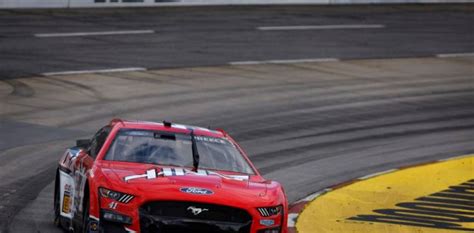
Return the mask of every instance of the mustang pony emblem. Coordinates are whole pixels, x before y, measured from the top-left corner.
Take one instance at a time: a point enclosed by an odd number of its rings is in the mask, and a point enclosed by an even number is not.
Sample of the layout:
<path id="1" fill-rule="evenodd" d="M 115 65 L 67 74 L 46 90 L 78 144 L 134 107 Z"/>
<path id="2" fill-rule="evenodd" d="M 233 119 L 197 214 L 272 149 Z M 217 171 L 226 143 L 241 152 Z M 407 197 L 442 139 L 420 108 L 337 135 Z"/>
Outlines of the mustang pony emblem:
<path id="1" fill-rule="evenodd" d="M 197 215 L 198 215 L 203 212 L 208 211 L 208 209 L 200 208 L 198 208 L 194 206 L 190 206 L 186 209 L 189 211 L 191 211 L 192 214 L 196 216 Z"/>

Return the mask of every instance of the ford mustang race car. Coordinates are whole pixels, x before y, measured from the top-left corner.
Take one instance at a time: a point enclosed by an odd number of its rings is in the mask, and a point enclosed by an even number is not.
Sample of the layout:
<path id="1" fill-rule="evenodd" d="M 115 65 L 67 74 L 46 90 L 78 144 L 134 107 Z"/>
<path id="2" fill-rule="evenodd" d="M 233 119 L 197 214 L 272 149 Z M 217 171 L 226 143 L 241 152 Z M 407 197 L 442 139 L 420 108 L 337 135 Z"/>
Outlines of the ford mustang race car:
<path id="1" fill-rule="evenodd" d="M 60 160 L 56 175 L 54 197 L 54 223 L 66 230 L 77 232 L 85 232 L 200 233 L 287 233 L 288 203 L 282 186 L 277 182 L 266 180 L 262 177 L 236 142 L 224 131 L 170 123 L 165 121 L 161 123 L 114 119 L 109 124 L 102 128 L 89 140 L 77 140 L 76 146 L 68 149 Z"/>

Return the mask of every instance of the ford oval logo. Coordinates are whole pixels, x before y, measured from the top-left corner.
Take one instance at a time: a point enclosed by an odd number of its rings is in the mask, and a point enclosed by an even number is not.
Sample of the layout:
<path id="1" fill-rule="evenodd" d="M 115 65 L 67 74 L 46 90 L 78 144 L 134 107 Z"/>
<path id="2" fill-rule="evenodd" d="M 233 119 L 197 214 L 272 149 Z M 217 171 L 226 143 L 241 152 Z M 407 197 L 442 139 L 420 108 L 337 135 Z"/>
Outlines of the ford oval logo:
<path id="1" fill-rule="evenodd" d="M 192 187 L 184 187 L 180 189 L 180 191 L 185 193 L 199 195 L 210 195 L 214 194 L 214 192 L 208 189 Z"/>

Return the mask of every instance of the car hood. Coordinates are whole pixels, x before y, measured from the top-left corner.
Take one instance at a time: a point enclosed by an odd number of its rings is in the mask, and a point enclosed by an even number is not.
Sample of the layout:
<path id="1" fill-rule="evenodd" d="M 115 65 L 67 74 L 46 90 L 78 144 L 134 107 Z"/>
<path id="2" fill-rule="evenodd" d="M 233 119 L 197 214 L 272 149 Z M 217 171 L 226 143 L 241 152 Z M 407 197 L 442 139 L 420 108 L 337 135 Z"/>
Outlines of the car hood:
<path id="1" fill-rule="evenodd" d="M 270 183 L 264 180 L 260 177 L 256 177 L 245 175 L 224 173 L 205 170 L 201 170 L 194 172 L 188 169 L 138 164 L 115 164 L 109 163 L 103 165 L 101 169 L 108 182 L 120 185 L 120 187 L 129 192 L 138 193 L 142 193 L 149 199 L 184 199 L 195 198 L 198 194 L 202 200 L 210 196 L 214 200 L 219 197 L 232 198 L 247 200 L 266 199 L 269 186 Z"/>

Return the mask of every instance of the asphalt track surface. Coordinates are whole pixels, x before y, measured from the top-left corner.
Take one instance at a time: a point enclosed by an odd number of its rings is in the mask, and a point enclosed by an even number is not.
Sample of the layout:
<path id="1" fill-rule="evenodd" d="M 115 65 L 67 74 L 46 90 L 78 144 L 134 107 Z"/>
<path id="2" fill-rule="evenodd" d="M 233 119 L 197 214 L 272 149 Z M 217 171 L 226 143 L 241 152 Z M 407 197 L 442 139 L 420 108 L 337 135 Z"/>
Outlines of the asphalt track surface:
<path id="1" fill-rule="evenodd" d="M 92 135 L 95 130 L 113 117 L 152 120 L 166 119 L 182 123 L 226 129 L 240 142 L 265 177 L 283 182 L 291 202 L 331 185 L 372 173 L 406 165 L 474 152 L 474 85 L 472 57 L 435 58 L 360 59 L 366 57 L 389 57 L 400 56 L 415 57 L 440 53 L 472 53 L 472 14 L 456 7 L 420 10 L 417 5 L 410 13 L 398 12 L 396 7 L 374 10 L 365 9 L 365 18 L 347 8 L 329 9 L 322 15 L 320 8 L 294 8 L 287 14 L 278 14 L 236 13 L 233 18 L 225 11 L 189 12 L 195 19 L 168 14 L 153 16 L 166 18 L 152 22 L 147 21 L 154 10 L 143 10 L 142 14 L 119 17 L 107 11 L 101 16 L 82 16 L 80 12 L 67 16 L 50 16 L 62 13 L 1 12 L 0 88 L 0 208 L 1 232 L 58 232 L 52 226 L 52 181 L 56 163 L 66 147 L 74 144 L 74 139 Z M 305 18 L 291 24 L 313 23 L 319 19 L 331 24 L 346 20 L 357 22 L 378 17 L 399 26 L 395 32 L 377 31 L 376 36 L 364 30 L 331 32 L 289 32 L 269 35 L 247 30 L 263 24 L 287 25 L 289 19 L 299 20 L 297 16 Z M 189 40 L 196 44 L 146 43 L 149 35 L 58 39 L 32 38 L 33 33 L 73 31 L 69 25 L 76 25 L 75 31 L 94 31 L 128 21 L 137 28 L 144 24 L 160 24 L 168 27 L 169 37 L 152 34 L 155 40 Z M 150 68 L 194 66 L 187 68 L 173 68 L 133 72 L 41 77 L 36 73 L 97 68 L 116 68 L 138 66 Z M 348 58 L 352 56 L 359 59 L 334 62 L 248 65 L 230 66 L 226 62 L 247 60 L 331 57 Z M 241 23 L 221 23 L 213 27 L 218 14 L 222 22 L 236 20 Z M 185 8 L 162 10 L 187 12 Z M 212 32 L 235 42 L 224 41 Z M 67 20 L 71 16 L 83 20 Z M 154 60 L 156 67 L 147 67 Z M 203 66 L 209 62 L 218 66 Z"/>
<path id="2" fill-rule="evenodd" d="M 164 8 L 103 10 L 99 9 L 40 11 L 29 10 L 15 11 L 0 11 L 0 79 L 12 77 L 24 77 L 39 73 L 78 70 L 104 69 L 130 67 L 159 68 L 217 65 L 238 61 L 279 59 L 334 58 L 375 58 L 428 56 L 441 53 L 457 53 L 474 52 L 473 32 L 474 4 L 442 5 L 344 6 L 289 6 Z M 316 25 L 346 25 L 350 24 L 380 24 L 386 27 L 379 29 L 325 30 L 278 31 L 259 31 L 257 27 L 268 26 Z M 38 38 L 33 34 L 46 33 L 117 31 L 121 30 L 154 30 L 153 34 L 105 36 Z"/>

